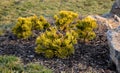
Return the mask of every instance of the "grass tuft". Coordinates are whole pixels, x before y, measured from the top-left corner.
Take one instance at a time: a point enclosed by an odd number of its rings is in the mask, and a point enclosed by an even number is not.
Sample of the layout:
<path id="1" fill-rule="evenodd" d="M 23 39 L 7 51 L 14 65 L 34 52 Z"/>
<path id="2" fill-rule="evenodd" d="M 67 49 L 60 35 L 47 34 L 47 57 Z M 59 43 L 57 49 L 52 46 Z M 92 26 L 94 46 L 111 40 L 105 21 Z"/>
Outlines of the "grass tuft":
<path id="1" fill-rule="evenodd" d="M 30 63 L 26 65 L 25 65 L 21 62 L 20 58 L 13 56 L 0 56 L 0 73 L 52 73 L 52 70 L 48 69 L 43 66 L 36 63 L 32 64 L 34 63 Z"/>

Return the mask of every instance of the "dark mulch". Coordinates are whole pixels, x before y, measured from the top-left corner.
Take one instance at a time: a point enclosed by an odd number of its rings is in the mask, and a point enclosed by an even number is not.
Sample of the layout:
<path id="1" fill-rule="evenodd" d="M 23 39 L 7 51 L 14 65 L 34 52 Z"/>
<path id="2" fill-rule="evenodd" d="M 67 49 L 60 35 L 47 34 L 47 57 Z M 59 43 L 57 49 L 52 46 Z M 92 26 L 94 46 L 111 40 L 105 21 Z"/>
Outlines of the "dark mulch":
<path id="1" fill-rule="evenodd" d="M 18 39 L 13 36 L 10 32 L 6 32 L 4 36 L 0 36 L 0 55 L 14 55 L 22 58 L 22 59 L 25 64 L 29 62 L 38 62 L 43 65 L 53 70 L 54 72 L 55 73 L 116 73 L 115 67 L 116 66 L 112 65 L 110 58 L 109 60 L 109 48 L 108 46 L 106 37 L 105 32 L 107 31 L 106 27 L 102 26 L 101 28 L 101 26 L 96 30 L 97 36 L 94 40 L 89 42 L 89 43 L 84 44 L 79 42 L 75 47 L 76 50 L 74 55 L 71 56 L 67 59 L 62 59 L 56 58 L 48 59 L 41 55 L 39 55 L 35 54 L 34 49 L 36 45 L 35 44 L 35 38 L 31 38 L 27 40 Z"/>

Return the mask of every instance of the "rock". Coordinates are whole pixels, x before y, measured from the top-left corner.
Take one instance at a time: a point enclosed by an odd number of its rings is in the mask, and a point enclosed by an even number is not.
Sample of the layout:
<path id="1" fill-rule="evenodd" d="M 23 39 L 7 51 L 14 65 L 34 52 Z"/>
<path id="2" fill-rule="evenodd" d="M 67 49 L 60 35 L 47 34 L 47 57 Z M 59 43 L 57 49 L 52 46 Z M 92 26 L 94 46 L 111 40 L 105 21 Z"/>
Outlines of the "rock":
<path id="1" fill-rule="evenodd" d="M 117 4 L 116 8 L 120 8 L 120 0 L 116 0 L 115 3 Z"/>
<path id="2" fill-rule="evenodd" d="M 110 14 L 106 14 L 102 16 L 96 15 L 91 15 L 91 18 L 94 18 L 98 23 L 99 24 L 98 27 L 101 27 L 101 25 L 106 25 L 108 29 L 107 34 L 106 32 L 109 48 L 110 46 L 109 52 L 110 50 L 110 57 L 112 61 L 113 61 L 116 66 L 116 68 L 118 72 L 119 73 L 120 73 L 120 18 L 116 15 L 112 14 L 108 13 Z"/>
<path id="3" fill-rule="evenodd" d="M 120 0 L 116 0 L 113 5 L 111 10 L 110 13 L 115 14 L 120 17 Z"/>
<path id="4" fill-rule="evenodd" d="M 116 15 L 114 15 L 115 20 L 118 22 L 120 22 L 120 18 Z"/>
<path id="5" fill-rule="evenodd" d="M 120 27 L 120 18 L 116 15 L 108 13 L 109 14 L 104 14 L 103 16 L 95 15 L 90 15 L 90 17 L 95 19 L 98 23 L 98 24 L 101 23 L 103 23 L 101 24 L 107 26 L 108 29 L 114 29 L 118 27 L 119 25 Z"/>
<path id="6" fill-rule="evenodd" d="M 30 55 L 27 57 L 34 58 L 34 55 Z"/>
<path id="7" fill-rule="evenodd" d="M 118 27 L 119 25 L 120 27 L 120 18 L 116 15 L 114 15 L 110 14 L 112 15 L 108 17 L 110 18 L 107 18 L 108 23 L 107 23 L 110 27 L 110 29 L 114 29 Z"/>
<path id="8" fill-rule="evenodd" d="M 120 25 L 118 28 L 109 30 L 107 32 L 107 36 L 108 44 L 110 48 L 110 56 L 114 63 L 115 63 L 118 73 L 120 73 Z"/>

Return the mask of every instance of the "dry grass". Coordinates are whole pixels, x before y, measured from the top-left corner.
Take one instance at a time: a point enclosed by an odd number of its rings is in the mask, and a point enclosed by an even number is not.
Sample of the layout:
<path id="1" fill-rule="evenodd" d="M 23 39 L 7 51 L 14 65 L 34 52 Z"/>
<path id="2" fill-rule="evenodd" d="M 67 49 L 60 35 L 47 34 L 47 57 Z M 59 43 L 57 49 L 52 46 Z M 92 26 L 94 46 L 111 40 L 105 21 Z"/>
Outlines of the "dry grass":
<path id="1" fill-rule="evenodd" d="M 0 24 L 13 24 L 15 23 L 17 18 L 21 16 L 23 17 L 24 16 L 28 16 L 33 15 L 35 14 L 39 16 L 42 15 L 46 17 L 52 16 L 61 10 L 68 10 L 76 12 L 83 15 L 94 14 L 103 14 L 109 11 L 113 2 L 114 1 L 108 0 L 100 0 L 102 1 L 96 0 L 62 0 L 64 1 L 60 0 L 1 0 L 0 5 Z"/>

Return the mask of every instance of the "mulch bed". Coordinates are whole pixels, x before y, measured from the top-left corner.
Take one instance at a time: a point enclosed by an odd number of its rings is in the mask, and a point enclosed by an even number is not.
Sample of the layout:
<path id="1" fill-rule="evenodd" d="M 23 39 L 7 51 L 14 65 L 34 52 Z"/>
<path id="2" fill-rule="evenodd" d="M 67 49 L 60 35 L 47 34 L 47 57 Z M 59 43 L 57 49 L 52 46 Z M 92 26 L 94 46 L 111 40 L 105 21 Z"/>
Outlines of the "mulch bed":
<path id="1" fill-rule="evenodd" d="M 89 42 L 85 44 L 79 42 L 76 46 L 75 44 L 75 54 L 70 56 L 68 59 L 62 59 L 56 58 L 48 59 L 43 56 L 44 55 L 39 55 L 34 52 L 35 44 L 35 38 L 31 38 L 27 40 L 19 39 L 15 38 L 10 32 L 6 32 L 5 35 L 1 36 L 0 37 L 0 55 L 14 55 L 20 57 L 23 61 L 24 64 L 26 64 L 30 62 L 38 62 L 43 65 L 53 70 L 54 72 L 55 73 L 116 73 L 116 71 L 115 67 L 111 62 L 110 58 L 109 57 L 109 48 L 107 42 L 106 36 L 105 33 L 107 30 L 108 29 L 104 26 L 101 27 L 96 30 L 97 37 L 94 40 Z"/>

